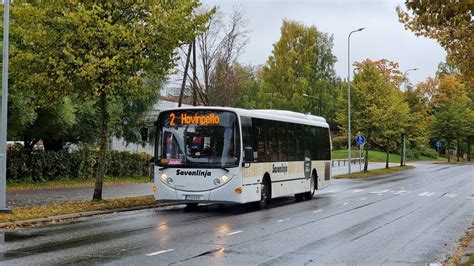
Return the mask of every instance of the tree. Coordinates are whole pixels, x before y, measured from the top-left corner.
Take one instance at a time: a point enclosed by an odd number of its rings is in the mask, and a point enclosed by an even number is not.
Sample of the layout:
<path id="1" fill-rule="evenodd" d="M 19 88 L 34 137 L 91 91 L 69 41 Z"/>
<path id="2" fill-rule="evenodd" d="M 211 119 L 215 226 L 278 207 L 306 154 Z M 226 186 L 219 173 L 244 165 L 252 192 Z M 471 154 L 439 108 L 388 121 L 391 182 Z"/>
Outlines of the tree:
<path id="1" fill-rule="evenodd" d="M 322 104 L 330 101 L 335 102 L 334 92 L 337 96 L 334 67 L 336 59 L 332 52 L 332 36 L 321 32 L 314 26 L 309 27 L 293 21 L 284 20 L 281 29 L 281 37 L 273 46 L 273 51 L 262 70 L 262 88 L 259 94 L 259 101 L 263 104 L 265 108 L 275 108 L 286 109 L 301 112 L 310 111 L 317 114 L 328 115 L 327 111 L 322 109 Z M 303 94 L 309 95 L 315 98 L 304 97 Z"/>
<path id="2" fill-rule="evenodd" d="M 446 144 L 446 148 L 448 152 L 448 163 L 450 160 L 450 151 L 453 147 L 454 142 L 472 134 L 474 119 L 474 113 L 472 109 L 468 108 L 469 100 L 458 98 L 453 98 L 448 100 L 439 106 L 434 115 L 432 123 L 430 125 L 431 134 L 435 138 L 443 140 Z"/>
<path id="3" fill-rule="evenodd" d="M 180 1 L 148 2 L 123 1 L 117 2 L 81 2 L 75 1 L 62 4 L 40 3 L 16 5 L 20 13 L 26 16 L 26 10 L 33 10 L 40 20 L 29 19 L 18 32 L 18 36 L 29 31 L 26 27 L 33 25 L 36 33 L 31 36 L 24 36 L 27 40 L 19 43 L 26 46 L 32 46 L 28 53 L 24 52 L 24 57 L 32 56 L 31 51 L 45 50 L 40 60 L 33 61 L 43 64 L 42 68 L 35 69 L 39 76 L 44 78 L 43 93 L 47 99 L 61 99 L 67 96 L 85 102 L 91 100 L 95 101 L 100 124 L 100 152 L 93 199 L 102 199 L 102 190 L 110 130 L 110 103 L 116 100 L 129 101 L 144 99 L 155 96 L 159 87 L 155 85 L 160 83 L 173 67 L 176 59 L 175 49 L 184 43 L 190 43 L 196 34 L 202 31 L 208 17 L 207 13 L 200 15 L 193 15 L 193 11 L 200 5 L 197 1 L 179 0 Z M 57 85 L 51 87 L 51 80 Z M 32 81 L 24 86 L 31 86 Z"/>
<path id="4" fill-rule="evenodd" d="M 246 29 L 247 23 L 243 9 L 238 6 L 234 6 L 233 12 L 226 21 L 224 14 L 220 9 L 215 7 L 211 9 L 211 13 L 209 19 L 205 24 L 206 30 L 196 36 L 195 42 L 196 56 L 196 66 L 192 59 L 190 62 L 190 68 L 196 70 L 195 72 L 187 71 L 187 80 L 191 81 L 195 75 L 196 79 L 196 89 L 193 91 L 193 84 L 185 88 L 185 95 L 190 96 L 196 93 L 196 103 L 204 105 L 235 106 L 240 93 L 242 78 L 240 71 L 241 67 L 237 61 L 248 41 L 248 30 Z M 182 51 L 182 66 L 189 55 Z M 210 11 L 201 10 L 201 12 L 206 13 Z"/>
<path id="5" fill-rule="evenodd" d="M 405 2 L 406 11 L 399 6 L 397 8 L 399 19 L 405 26 L 405 28 L 415 32 L 415 34 L 431 38 L 437 40 L 440 44 L 447 52 L 447 59 L 449 63 L 457 67 L 463 75 L 466 81 L 471 87 L 474 86 L 474 49 L 474 23 L 472 18 L 474 14 L 474 2 L 470 0 L 450 1 L 433 1 L 411 0 Z"/>
<path id="6" fill-rule="evenodd" d="M 352 132 L 362 132 L 366 138 L 366 150 L 364 172 L 368 170 L 368 149 L 379 141 L 383 142 L 388 153 L 391 143 L 403 132 L 408 111 L 408 105 L 403 101 L 401 93 L 390 78 L 380 66 L 380 62 L 389 62 L 386 60 L 375 61 L 365 60 L 363 62 L 354 64 L 358 69 L 351 86 L 351 126 Z M 338 123 L 342 125 L 342 130 L 347 132 L 347 93 L 345 90 L 339 102 L 340 108 L 337 117 Z"/>

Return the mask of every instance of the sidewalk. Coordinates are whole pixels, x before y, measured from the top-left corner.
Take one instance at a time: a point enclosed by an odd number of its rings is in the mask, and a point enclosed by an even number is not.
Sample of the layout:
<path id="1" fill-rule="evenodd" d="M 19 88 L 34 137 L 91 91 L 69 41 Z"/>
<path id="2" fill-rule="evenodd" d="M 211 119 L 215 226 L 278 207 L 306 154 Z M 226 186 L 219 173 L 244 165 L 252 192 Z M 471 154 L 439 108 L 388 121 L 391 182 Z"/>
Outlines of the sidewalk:
<path id="1" fill-rule="evenodd" d="M 332 176 L 342 175 L 344 174 L 348 174 L 348 166 L 347 164 L 344 166 L 336 166 L 332 168 Z M 369 160 L 368 169 L 369 170 L 385 168 L 385 163 L 377 162 L 370 162 Z M 351 165 L 351 172 L 353 173 L 360 172 L 361 168 L 363 172 L 364 164 L 361 165 L 358 163 Z M 389 167 L 399 166 L 401 164 L 397 163 L 389 163 Z"/>
<path id="2" fill-rule="evenodd" d="M 94 186 L 89 187 L 75 188 L 51 189 L 27 190 L 7 191 L 6 196 L 8 208 L 32 206 L 78 201 L 84 201 L 91 200 L 94 192 Z M 142 196 L 152 195 L 153 193 L 151 189 L 153 184 L 151 183 L 147 183 L 143 184 L 113 185 L 104 186 L 103 191 L 103 199 L 111 199 Z"/>

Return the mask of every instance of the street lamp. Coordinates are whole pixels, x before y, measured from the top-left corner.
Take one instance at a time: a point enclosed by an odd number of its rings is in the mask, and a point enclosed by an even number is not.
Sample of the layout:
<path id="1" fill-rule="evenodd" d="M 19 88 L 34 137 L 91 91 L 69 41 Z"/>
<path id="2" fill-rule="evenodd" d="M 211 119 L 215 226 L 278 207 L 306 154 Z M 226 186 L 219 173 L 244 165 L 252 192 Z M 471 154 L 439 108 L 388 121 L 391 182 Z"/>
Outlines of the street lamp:
<path id="1" fill-rule="evenodd" d="M 10 0 L 3 0 L 4 9 L 3 22 L 4 22 L 3 35 L 3 45 L 2 66 L 3 70 L 2 74 L 1 119 L 0 142 L 0 212 L 9 212 L 10 210 L 6 208 L 6 176 L 7 136 L 7 131 L 8 89 L 8 55 L 9 33 L 9 18 Z"/>
<path id="2" fill-rule="evenodd" d="M 309 95 L 305 93 L 301 95 L 305 97 L 317 99 L 319 101 L 318 106 L 318 116 L 321 116 L 320 101 L 319 97 Z"/>
<path id="3" fill-rule="evenodd" d="M 405 138 L 406 140 L 405 133 L 402 133 L 402 144 L 403 142 L 402 150 L 402 154 L 401 159 L 400 166 L 404 166 L 405 165 L 406 157 L 406 144 Z M 408 79 L 406 77 L 408 72 L 411 71 L 415 71 L 419 70 L 418 68 L 414 68 L 412 69 L 408 69 L 404 72 L 403 76 L 404 80 L 404 91 L 406 91 L 406 87 Z"/>
<path id="4" fill-rule="evenodd" d="M 351 174 L 351 122 L 350 103 L 350 38 L 352 34 L 353 33 L 361 31 L 365 29 L 366 28 L 359 28 L 359 29 L 351 31 L 348 36 L 348 86 L 348 160 L 349 158 L 348 167 L 348 173 Z"/>

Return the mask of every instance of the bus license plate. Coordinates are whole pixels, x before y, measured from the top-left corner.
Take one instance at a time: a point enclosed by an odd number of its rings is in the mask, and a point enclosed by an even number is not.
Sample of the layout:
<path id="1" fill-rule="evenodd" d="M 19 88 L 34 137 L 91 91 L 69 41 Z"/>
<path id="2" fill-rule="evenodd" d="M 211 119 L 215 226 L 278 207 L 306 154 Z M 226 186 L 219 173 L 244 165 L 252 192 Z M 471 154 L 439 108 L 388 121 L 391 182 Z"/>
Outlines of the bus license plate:
<path id="1" fill-rule="evenodd" d="M 201 195 L 185 195 L 185 200 L 202 200 L 203 196 Z"/>

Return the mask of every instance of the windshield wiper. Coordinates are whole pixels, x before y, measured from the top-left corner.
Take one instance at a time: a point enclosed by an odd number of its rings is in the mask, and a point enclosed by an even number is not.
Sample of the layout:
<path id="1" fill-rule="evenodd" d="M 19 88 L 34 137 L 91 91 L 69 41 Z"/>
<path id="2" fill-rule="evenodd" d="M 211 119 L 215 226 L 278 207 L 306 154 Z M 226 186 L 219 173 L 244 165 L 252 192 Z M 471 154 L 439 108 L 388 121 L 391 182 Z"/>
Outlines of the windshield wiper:
<path id="1" fill-rule="evenodd" d="M 223 170 L 227 172 L 229 172 L 229 170 L 227 168 L 223 167 L 218 167 L 218 168 Z"/>

